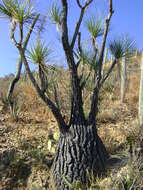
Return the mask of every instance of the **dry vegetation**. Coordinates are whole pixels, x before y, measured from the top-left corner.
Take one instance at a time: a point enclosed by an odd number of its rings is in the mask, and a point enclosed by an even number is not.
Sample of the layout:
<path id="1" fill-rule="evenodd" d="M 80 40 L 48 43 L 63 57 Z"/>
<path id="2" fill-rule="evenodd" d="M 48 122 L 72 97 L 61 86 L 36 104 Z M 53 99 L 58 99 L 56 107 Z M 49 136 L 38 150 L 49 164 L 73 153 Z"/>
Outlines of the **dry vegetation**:
<path id="1" fill-rule="evenodd" d="M 50 168 L 55 151 L 56 144 L 59 136 L 56 122 L 51 113 L 37 96 L 30 82 L 26 80 L 22 77 L 15 90 L 14 96 L 16 105 L 12 115 L 6 108 L 6 101 L 4 98 L 10 79 L 8 77 L 0 81 L 0 90 L 3 95 L 1 98 L 0 107 L 0 190 L 24 189 L 31 190 L 43 190 L 50 189 L 49 183 L 50 179 Z M 100 95 L 100 102 L 98 120 L 97 119 L 99 133 L 110 154 L 119 159 L 119 163 L 114 163 L 114 158 L 108 161 L 111 162 L 107 168 L 107 173 L 104 177 L 99 177 L 96 181 L 92 180 L 92 186 L 89 190 L 112 190 L 128 190 L 143 189 L 143 180 L 142 149 L 143 145 L 142 134 L 139 129 L 137 116 L 138 112 L 138 99 L 140 67 L 139 68 L 140 57 L 137 59 L 130 60 L 128 66 L 128 83 L 125 104 L 120 104 L 120 80 L 118 74 L 117 67 L 111 76 L 104 85 Z M 62 104 L 61 108 L 66 120 L 70 105 L 68 105 L 68 100 L 63 97 L 71 90 L 66 79 L 68 76 L 67 71 L 60 70 L 61 81 L 58 80 L 58 93 Z M 88 111 L 88 93 L 85 91 L 86 105 Z M 80 189 L 80 184 L 78 184 L 74 189 Z M 5 109 L 2 108 L 5 103 Z"/>

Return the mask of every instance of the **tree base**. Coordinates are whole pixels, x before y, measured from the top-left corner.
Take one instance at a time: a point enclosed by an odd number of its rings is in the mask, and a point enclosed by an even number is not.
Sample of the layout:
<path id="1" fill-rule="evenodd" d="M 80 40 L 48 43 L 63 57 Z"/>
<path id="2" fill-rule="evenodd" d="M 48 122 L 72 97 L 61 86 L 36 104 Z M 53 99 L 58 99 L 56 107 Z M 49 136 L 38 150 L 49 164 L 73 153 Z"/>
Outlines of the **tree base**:
<path id="1" fill-rule="evenodd" d="M 96 127 L 94 126 L 84 126 L 75 125 L 71 126 L 68 132 L 64 134 L 61 134 L 59 142 L 57 147 L 56 154 L 53 165 L 52 169 L 52 173 L 54 185 L 56 190 L 72 190 L 74 185 L 78 182 L 79 183 L 83 185 L 84 187 L 89 184 L 89 179 L 91 174 L 94 176 L 100 175 L 101 173 L 105 171 L 106 162 L 109 157 L 105 147 L 102 142 L 96 131 Z"/>

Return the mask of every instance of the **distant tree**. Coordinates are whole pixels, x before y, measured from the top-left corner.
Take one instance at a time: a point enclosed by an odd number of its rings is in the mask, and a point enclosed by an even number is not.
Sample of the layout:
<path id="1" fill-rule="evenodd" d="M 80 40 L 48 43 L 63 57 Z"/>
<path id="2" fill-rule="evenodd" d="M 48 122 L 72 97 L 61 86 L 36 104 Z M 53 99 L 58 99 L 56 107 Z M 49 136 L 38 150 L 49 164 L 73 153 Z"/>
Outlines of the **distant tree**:
<path id="1" fill-rule="evenodd" d="M 34 27 L 35 23 L 37 20 L 36 16 L 34 20 L 33 19 L 34 17 L 33 8 L 31 2 L 29 1 L 23 0 L 25 1 L 9 0 L 3 0 L 1 4 L 0 5 L 0 15 L 6 17 L 10 21 L 11 27 L 11 36 L 10 36 L 14 43 L 16 43 L 14 36 L 14 33 L 17 28 L 19 29 L 21 39 L 18 44 L 22 44 L 24 50 L 25 49 L 26 51 L 27 45 Z M 18 60 L 16 73 L 9 86 L 9 88 L 7 94 L 7 98 L 11 106 L 13 105 L 12 98 L 13 92 L 16 84 L 19 80 L 20 78 L 22 67 L 22 61 L 23 63 L 21 56 L 19 56 Z M 32 22 L 31 25 L 27 34 L 27 35 L 23 41 L 23 39 L 24 37 L 22 32 L 24 25 L 31 22 L 33 20 L 33 24 Z"/>
<path id="2" fill-rule="evenodd" d="M 119 53 L 123 52 L 122 53 L 122 58 L 121 56 L 119 62 L 117 66 L 118 66 L 118 71 L 121 87 L 120 85 L 121 97 L 121 102 L 123 103 L 125 100 L 126 87 L 128 86 L 126 86 L 127 80 L 127 59 L 131 57 L 135 51 L 135 49 L 134 42 L 127 36 L 125 37 L 120 37 L 116 38 L 116 39 L 110 46 L 111 51 L 114 55 L 115 54 L 116 48 L 117 46 L 118 48 Z M 117 54 L 116 56 L 118 56 Z M 120 63 L 121 61 L 121 65 Z"/>
<path id="3" fill-rule="evenodd" d="M 23 27 L 24 23 L 19 20 L 17 22 L 20 28 L 20 39 L 19 44 L 14 37 L 16 26 L 11 29 L 11 38 L 19 53 L 23 61 L 28 75 L 38 95 L 45 103 L 49 107 L 57 121 L 60 132 L 60 137 L 55 156 L 54 162 L 52 168 L 52 173 L 54 185 L 57 190 L 69 190 L 74 189 L 67 183 L 75 183 L 79 181 L 85 186 L 89 181 L 89 174 L 91 173 L 95 176 L 106 170 L 106 162 L 109 157 L 105 147 L 97 133 L 96 118 L 98 111 L 99 92 L 102 86 L 112 71 L 118 60 L 128 54 L 124 53 L 133 49 L 130 43 L 127 47 L 121 46 L 120 41 L 114 41 L 110 43 L 110 49 L 114 57 L 110 67 L 103 76 L 102 73 L 105 47 L 107 39 L 110 22 L 113 12 L 112 0 L 109 0 L 109 12 L 103 26 L 100 20 L 95 21 L 93 17 L 86 22 L 86 26 L 91 36 L 91 50 L 90 59 L 88 59 L 81 42 L 81 33 L 80 28 L 85 13 L 93 2 L 93 0 L 86 0 L 83 5 L 80 0 L 76 0 L 80 14 L 75 27 L 73 36 L 71 40 L 69 40 L 68 13 L 69 8 L 67 0 L 61 0 L 61 6 L 62 10 L 56 6 L 51 11 L 51 17 L 60 30 L 61 34 L 61 40 L 66 60 L 70 72 L 70 80 L 72 92 L 71 95 L 71 112 L 69 121 L 67 124 L 65 121 L 58 104 L 57 97 L 56 88 L 54 88 L 55 102 L 48 96 L 47 91 L 48 85 L 44 82 L 46 81 L 45 64 L 47 62 L 48 52 L 48 48 L 39 41 L 35 47 L 30 50 L 30 56 L 34 62 L 38 64 L 39 72 L 40 84 L 37 82 L 32 73 L 29 66 L 29 62 L 25 53 L 26 48 L 23 45 L 23 38 L 24 32 Z M 91 77 L 93 77 L 93 90 L 91 98 L 91 103 L 88 117 L 85 116 L 83 105 L 84 102 L 83 97 L 83 91 L 87 82 Z M 84 63 L 89 64 L 89 73 L 85 76 L 82 69 L 79 73 L 80 66 Z M 101 46 L 97 46 L 97 38 L 102 36 Z M 33 28 L 39 16 L 39 14 L 34 17 L 32 28 Z"/>

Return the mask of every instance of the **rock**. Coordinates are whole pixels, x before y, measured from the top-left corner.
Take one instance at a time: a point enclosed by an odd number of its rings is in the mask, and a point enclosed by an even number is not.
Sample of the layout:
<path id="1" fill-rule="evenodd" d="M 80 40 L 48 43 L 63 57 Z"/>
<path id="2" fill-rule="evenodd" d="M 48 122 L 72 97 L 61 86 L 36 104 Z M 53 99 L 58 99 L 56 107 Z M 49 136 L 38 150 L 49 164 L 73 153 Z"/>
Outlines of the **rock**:
<path id="1" fill-rule="evenodd" d="M 114 169 L 117 168 L 115 169 L 122 167 L 126 165 L 127 159 L 123 158 L 120 158 L 116 156 L 111 156 L 107 161 L 107 168 L 110 169 Z"/>
<path id="2" fill-rule="evenodd" d="M 49 158 L 47 155 L 44 159 L 44 164 L 45 164 L 50 168 L 52 165 L 54 158 Z"/>
<path id="3" fill-rule="evenodd" d="M 7 149 L 3 151 L 0 156 L 0 165 L 4 165 L 6 167 L 10 164 L 11 160 L 11 158 L 12 160 L 16 152 L 16 150 L 14 149 Z"/>

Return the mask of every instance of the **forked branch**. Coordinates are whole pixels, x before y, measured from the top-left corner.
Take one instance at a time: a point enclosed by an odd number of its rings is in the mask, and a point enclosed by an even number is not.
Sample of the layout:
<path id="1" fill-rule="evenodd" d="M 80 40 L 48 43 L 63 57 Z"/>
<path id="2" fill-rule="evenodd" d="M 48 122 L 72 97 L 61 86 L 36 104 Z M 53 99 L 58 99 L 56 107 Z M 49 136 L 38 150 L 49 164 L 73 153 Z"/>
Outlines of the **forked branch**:
<path id="1" fill-rule="evenodd" d="M 79 32 L 80 27 L 83 19 L 86 8 L 91 4 L 93 0 L 88 0 L 83 7 L 82 4 L 81 6 L 80 0 L 77 0 L 77 3 L 81 10 L 79 18 L 76 25 L 75 30 L 72 41 L 71 46 L 72 50 L 73 49 L 76 41 L 77 36 Z"/>
<path id="2" fill-rule="evenodd" d="M 23 48 L 26 49 L 27 45 L 29 40 L 34 27 L 36 23 L 39 18 L 40 14 L 37 14 L 34 19 L 32 23 L 26 36 L 25 40 L 23 44 Z"/>
<path id="3" fill-rule="evenodd" d="M 107 79 L 114 68 L 117 62 L 116 58 L 112 63 L 110 67 L 106 73 L 102 78 L 100 82 L 100 88 L 106 80 Z"/>
<path id="4" fill-rule="evenodd" d="M 26 58 L 24 54 L 24 50 L 23 49 L 19 49 L 19 51 L 24 62 L 25 67 L 29 77 L 39 96 L 46 104 L 52 112 L 58 123 L 59 128 L 61 132 L 65 132 L 67 129 L 66 125 L 62 116 L 59 109 L 56 106 L 52 101 L 53 100 L 51 100 L 43 93 L 34 77 L 33 76 L 33 75 L 29 67 L 29 65 Z"/>
<path id="5" fill-rule="evenodd" d="M 39 17 L 39 13 L 34 19 L 31 25 L 29 32 L 27 33 L 26 40 L 22 43 L 17 45 L 17 42 L 13 41 L 14 44 L 17 48 L 19 50 L 20 56 L 24 63 L 26 70 L 31 81 L 39 96 L 46 104 L 50 109 L 55 117 L 59 125 L 59 128 L 61 132 L 65 132 L 66 128 L 66 125 L 58 107 L 56 107 L 56 105 L 43 93 L 34 77 L 31 71 L 27 60 L 25 56 L 25 50 L 29 40 L 34 27 Z M 11 38 L 14 40 L 15 39 L 14 36 L 15 28 L 12 32 Z M 22 33 L 24 32 L 22 31 L 21 31 Z M 21 45 L 24 44 L 23 46 Z"/>
<path id="6" fill-rule="evenodd" d="M 101 82 L 102 76 L 101 78 L 102 65 L 103 61 L 104 53 L 107 37 L 109 30 L 110 21 L 113 13 L 114 13 L 113 8 L 113 1 L 111 0 L 109 0 L 109 12 L 105 22 L 104 31 L 102 42 L 100 54 L 99 53 L 99 58 L 97 68 L 97 81 L 96 79 L 94 89 L 92 97 L 90 110 L 88 120 L 89 123 L 95 122 L 96 115 L 98 111 L 98 99 L 99 91 L 101 86 Z M 109 68 L 109 74 L 107 72 L 106 78 L 105 76 L 102 83 L 104 82 L 109 75 L 112 70 L 113 69 L 111 66 L 111 71 Z M 112 66 L 114 66 L 113 64 Z"/>
<path id="7" fill-rule="evenodd" d="M 109 0 L 109 13 L 106 19 L 104 29 L 103 39 L 102 41 L 101 50 L 99 55 L 98 68 L 98 80 L 102 79 L 101 78 L 101 73 L 103 60 L 105 47 L 108 33 L 109 29 L 110 22 L 113 12 L 114 14 L 113 7 L 113 1 L 111 0 Z"/>

